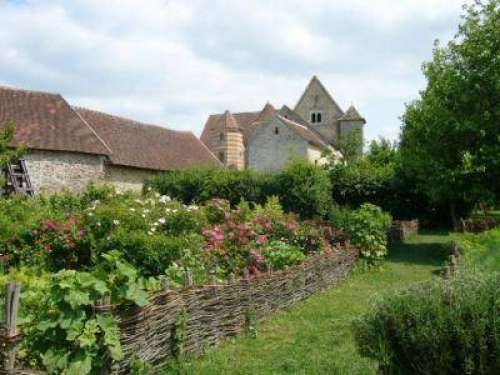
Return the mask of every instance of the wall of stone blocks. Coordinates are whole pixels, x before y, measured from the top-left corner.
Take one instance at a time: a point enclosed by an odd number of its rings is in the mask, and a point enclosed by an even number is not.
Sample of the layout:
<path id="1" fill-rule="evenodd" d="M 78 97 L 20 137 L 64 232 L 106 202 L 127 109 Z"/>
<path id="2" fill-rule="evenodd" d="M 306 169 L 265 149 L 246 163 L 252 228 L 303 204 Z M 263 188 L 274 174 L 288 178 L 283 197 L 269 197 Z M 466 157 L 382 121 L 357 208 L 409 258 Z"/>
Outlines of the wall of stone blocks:
<path id="1" fill-rule="evenodd" d="M 25 159 L 31 182 L 37 194 L 42 193 L 53 193 L 65 191 L 80 192 L 84 191 L 89 183 L 102 184 L 105 180 L 105 160 L 102 156 L 79 153 L 52 151 L 30 150 L 23 158 Z"/>

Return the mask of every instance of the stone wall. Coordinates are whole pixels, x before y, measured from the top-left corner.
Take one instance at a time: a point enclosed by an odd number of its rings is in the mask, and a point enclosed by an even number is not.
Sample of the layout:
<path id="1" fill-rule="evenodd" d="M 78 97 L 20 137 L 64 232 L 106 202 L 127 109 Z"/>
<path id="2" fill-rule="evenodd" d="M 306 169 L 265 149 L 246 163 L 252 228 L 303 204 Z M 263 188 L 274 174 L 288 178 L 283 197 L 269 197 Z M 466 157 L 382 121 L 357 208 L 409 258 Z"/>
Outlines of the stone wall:
<path id="1" fill-rule="evenodd" d="M 391 242 L 402 242 L 408 239 L 414 235 L 418 234 L 419 226 L 418 218 L 413 220 L 406 221 L 398 220 L 394 220 L 389 231 L 388 236 Z"/>
<path id="2" fill-rule="evenodd" d="M 52 193 L 64 191 L 80 192 L 84 191 L 89 183 L 103 183 L 105 179 L 105 174 L 104 157 L 102 156 L 79 153 L 52 151 L 30 150 L 24 157 L 28 170 L 29 176 L 36 193 Z"/>
<path id="3" fill-rule="evenodd" d="M 337 139 L 337 120 L 343 114 L 340 108 L 332 102 L 332 100 L 322 87 L 318 80 L 313 80 L 306 90 L 304 95 L 296 106 L 295 111 L 307 121 L 311 122 L 311 112 L 316 111 L 321 112 L 322 116 L 322 122 L 318 124 L 313 124 L 313 126 L 331 142 Z"/>
<path id="4" fill-rule="evenodd" d="M 308 158 L 308 152 L 309 144 L 288 126 L 275 118 L 267 124 L 259 128 L 249 144 L 247 146 L 247 167 L 259 170 L 279 170 L 288 162 L 291 156 L 295 155 Z"/>
<path id="5" fill-rule="evenodd" d="M 151 170 L 147 170 L 136 168 L 122 166 L 112 165 L 107 164 L 106 167 L 106 173 L 105 182 L 114 185 L 118 191 L 125 191 L 129 190 L 136 191 L 141 191 L 145 180 L 158 174 L 159 172 Z"/>

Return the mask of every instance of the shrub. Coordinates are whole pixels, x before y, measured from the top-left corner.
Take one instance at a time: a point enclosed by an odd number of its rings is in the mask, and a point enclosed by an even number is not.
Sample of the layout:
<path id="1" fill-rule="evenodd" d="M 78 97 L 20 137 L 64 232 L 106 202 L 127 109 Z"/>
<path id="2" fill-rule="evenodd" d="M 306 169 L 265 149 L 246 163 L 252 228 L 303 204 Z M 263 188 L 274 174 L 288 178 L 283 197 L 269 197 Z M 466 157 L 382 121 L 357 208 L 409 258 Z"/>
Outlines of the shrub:
<path id="1" fill-rule="evenodd" d="M 500 374 L 500 326 L 498 322 L 500 315 L 500 301 L 498 292 L 500 285 L 500 274 L 476 274 L 464 276 L 446 283 L 439 281 L 417 286 L 393 295 L 389 295 L 377 303 L 373 309 L 354 324 L 355 338 L 361 354 L 378 361 L 385 374 Z"/>
<path id="2" fill-rule="evenodd" d="M 389 214 L 385 213 L 378 207 L 371 204 L 365 204 L 353 212 L 350 217 L 347 226 L 347 236 L 351 239 L 352 243 L 360 247 L 360 251 L 361 255 L 371 261 L 380 259 L 387 254 L 387 232 L 391 223 L 391 218 Z"/>
<path id="3" fill-rule="evenodd" d="M 321 168 L 313 165 L 305 160 L 294 160 L 282 172 L 272 174 L 247 170 L 241 171 L 229 169 L 204 169 L 196 168 L 173 171 L 149 180 L 146 189 L 151 188 L 158 192 L 180 200 L 185 204 L 198 203 L 203 203 L 215 198 L 227 200 L 234 207 L 244 200 L 251 205 L 264 204 L 268 198 L 274 195 L 278 196 L 285 210 L 289 212 L 295 212 L 306 218 L 321 217 L 327 213 L 332 203 L 331 194 L 331 187 L 327 172 Z"/>
<path id="4" fill-rule="evenodd" d="M 478 234 L 467 233 L 455 235 L 455 240 L 458 246 L 461 251 L 461 255 L 459 261 L 459 265 L 464 271 L 479 270 L 489 272 L 499 271 L 500 267 L 500 228 L 498 228 Z"/>
<path id="5" fill-rule="evenodd" d="M 274 179 L 272 175 L 248 170 L 241 171 L 232 169 L 210 168 L 190 168 L 188 169 L 178 170 L 169 172 L 151 179 L 146 182 L 145 189 L 152 188 L 162 194 L 170 196 L 181 201 L 185 204 L 198 203 L 203 203 L 214 198 L 226 199 L 233 206 L 244 200 L 253 204 L 261 203 L 265 203 L 267 197 L 274 193 Z"/>
<path id="6" fill-rule="evenodd" d="M 277 185 L 279 189 L 278 195 L 281 203 L 286 211 L 295 212 L 306 218 L 319 217 L 325 217 L 333 203 L 331 196 L 331 185 L 328 174 L 325 170 L 306 161 L 297 159 L 288 164 L 284 170 L 277 175 Z"/>

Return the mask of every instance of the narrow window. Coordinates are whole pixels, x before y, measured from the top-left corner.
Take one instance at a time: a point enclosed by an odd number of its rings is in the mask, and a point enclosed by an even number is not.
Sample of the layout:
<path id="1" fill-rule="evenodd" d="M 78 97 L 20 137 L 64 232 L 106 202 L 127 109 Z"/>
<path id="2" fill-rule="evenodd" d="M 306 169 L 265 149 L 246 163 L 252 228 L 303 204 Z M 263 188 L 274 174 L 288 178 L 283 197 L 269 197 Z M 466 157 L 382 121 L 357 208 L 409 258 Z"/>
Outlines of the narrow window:
<path id="1" fill-rule="evenodd" d="M 316 117 L 317 123 L 321 123 L 322 119 L 322 115 L 321 113 L 317 113 Z"/>
<path id="2" fill-rule="evenodd" d="M 222 141 L 224 140 L 224 133 L 221 132 L 219 135 L 219 140 Z"/>
<path id="3" fill-rule="evenodd" d="M 224 162 L 224 152 L 219 152 L 218 157 L 219 155 L 219 160 L 222 162 Z"/>
<path id="4" fill-rule="evenodd" d="M 311 123 L 314 123 L 312 124 L 316 123 L 316 113 L 312 112 L 314 113 L 311 113 Z"/>
<path id="5" fill-rule="evenodd" d="M 276 135 L 279 134 L 279 130 L 278 127 L 275 127 L 275 133 Z"/>

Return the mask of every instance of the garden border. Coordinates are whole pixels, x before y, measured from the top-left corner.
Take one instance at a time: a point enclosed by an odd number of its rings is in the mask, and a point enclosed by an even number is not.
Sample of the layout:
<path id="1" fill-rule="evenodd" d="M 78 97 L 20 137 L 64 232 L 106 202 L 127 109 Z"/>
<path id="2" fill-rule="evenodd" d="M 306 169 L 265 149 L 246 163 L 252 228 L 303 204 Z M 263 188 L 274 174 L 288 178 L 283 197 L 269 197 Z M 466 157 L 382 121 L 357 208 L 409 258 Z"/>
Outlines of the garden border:
<path id="1" fill-rule="evenodd" d="M 208 346 L 216 345 L 228 337 L 234 336 L 245 330 L 252 332 L 256 321 L 264 320 L 276 311 L 290 306 L 332 286 L 347 276 L 354 266 L 359 254 L 358 248 L 347 244 L 343 248 L 339 248 L 334 251 L 309 257 L 306 261 L 282 271 L 260 275 L 254 278 L 248 277 L 224 284 L 216 284 L 199 287 L 188 287 L 178 290 L 167 289 L 152 296 L 149 304 L 143 307 L 121 308 L 116 312 L 120 327 L 122 345 L 126 360 L 113 364 L 112 374 L 121 374 L 128 373 L 132 359 L 136 357 L 151 364 L 156 368 L 160 368 L 174 358 L 189 355 L 201 355 Z"/>

